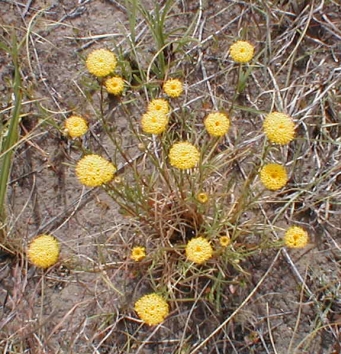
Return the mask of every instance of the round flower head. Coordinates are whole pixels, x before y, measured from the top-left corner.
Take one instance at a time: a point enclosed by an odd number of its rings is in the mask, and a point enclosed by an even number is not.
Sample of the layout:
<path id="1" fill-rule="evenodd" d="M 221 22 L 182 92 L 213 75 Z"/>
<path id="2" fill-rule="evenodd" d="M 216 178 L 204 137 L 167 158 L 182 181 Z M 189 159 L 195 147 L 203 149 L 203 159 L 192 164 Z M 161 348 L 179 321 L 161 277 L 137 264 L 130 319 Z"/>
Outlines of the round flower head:
<path id="1" fill-rule="evenodd" d="M 204 204 L 208 202 L 209 198 L 208 194 L 204 192 L 203 192 L 196 194 L 196 199 L 199 203 Z"/>
<path id="2" fill-rule="evenodd" d="M 146 254 L 145 249 L 145 247 L 137 247 L 139 246 L 135 247 L 132 250 L 130 258 L 137 262 L 140 261 L 145 258 Z"/>
<path id="3" fill-rule="evenodd" d="M 183 86 L 181 81 L 177 79 L 172 79 L 168 80 L 164 83 L 163 88 L 164 92 L 170 97 L 175 98 L 180 96 L 183 91 Z"/>
<path id="4" fill-rule="evenodd" d="M 99 49 L 91 52 L 88 56 L 86 62 L 86 66 L 89 72 L 97 77 L 104 77 L 108 75 L 113 72 L 117 64 L 117 60 L 115 54 L 110 51 L 106 49 Z"/>
<path id="5" fill-rule="evenodd" d="M 148 105 L 147 110 L 148 114 L 150 112 L 156 112 L 161 113 L 165 115 L 169 113 L 169 105 L 167 101 L 163 99 L 153 99 Z"/>
<path id="6" fill-rule="evenodd" d="M 143 296 L 135 303 L 135 310 L 140 318 L 147 324 L 150 326 L 156 325 L 164 321 L 164 319 L 168 316 L 169 312 L 169 306 L 165 300 L 159 294 L 154 293 Z"/>
<path id="7" fill-rule="evenodd" d="M 227 115 L 222 113 L 217 112 L 215 113 L 210 113 L 206 118 L 204 122 L 207 131 L 211 136 L 218 137 L 225 135 L 229 129 L 230 123 L 229 119 Z"/>
<path id="8" fill-rule="evenodd" d="M 114 77 L 107 79 L 105 82 L 105 86 L 108 93 L 115 95 L 119 95 L 123 92 L 124 86 L 124 81 L 122 77 Z"/>
<path id="9" fill-rule="evenodd" d="M 230 55 L 233 60 L 238 63 L 246 63 L 250 61 L 253 58 L 254 54 L 254 46 L 248 42 L 246 41 L 238 41 L 231 45 L 230 50 Z"/>
<path id="10" fill-rule="evenodd" d="M 98 155 L 93 154 L 84 156 L 81 160 L 79 160 L 76 166 L 76 174 L 80 182 L 84 185 L 90 187 L 95 187 L 109 182 L 113 179 L 116 169 L 113 164 L 102 157 Z"/>
<path id="11" fill-rule="evenodd" d="M 143 115 L 141 121 L 142 130 L 146 133 L 151 134 L 156 134 L 156 135 L 160 134 L 166 130 L 168 123 L 168 119 L 167 115 L 161 112 L 155 111 L 150 111 L 144 114 Z"/>
<path id="12" fill-rule="evenodd" d="M 71 116 L 65 120 L 65 128 L 68 135 L 72 138 L 76 138 L 81 136 L 85 134 L 88 130 L 88 126 L 87 121 L 83 118 L 79 116 L 75 115 Z"/>
<path id="13" fill-rule="evenodd" d="M 263 128 L 266 136 L 271 142 L 283 145 L 290 143 L 294 139 L 295 133 L 295 128 L 294 123 L 291 117 L 285 114 L 277 112 L 273 112 L 266 116 L 263 124 Z"/>
<path id="14" fill-rule="evenodd" d="M 309 239 L 308 234 L 305 230 L 300 227 L 296 226 L 291 226 L 286 232 L 284 237 L 284 241 L 285 245 L 291 248 L 301 248 L 306 246 L 308 242 Z"/>
<path id="15" fill-rule="evenodd" d="M 221 236 L 219 239 L 219 242 L 222 247 L 228 247 L 226 246 L 230 245 L 231 241 L 230 237 L 226 235 L 225 236 Z"/>
<path id="16" fill-rule="evenodd" d="M 266 188 L 270 190 L 277 190 L 285 186 L 288 180 L 287 172 L 286 171 L 284 167 L 278 164 L 268 164 L 264 166 L 263 167 L 260 172 L 260 177 L 261 181 Z"/>
<path id="17" fill-rule="evenodd" d="M 200 154 L 195 146 L 188 142 L 180 142 L 173 144 L 169 152 L 169 156 L 170 164 L 174 167 L 181 169 L 189 169 L 195 167 L 198 163 L 200 158 Z"/>
<path id="18" fill-rule="evenodd" d="M 60 250 L 60 246 L 57 240 L 53 236 L 47 235 L 40 235 L 35 238 L 31 242 L 28 247 L 27 254 L 29 261 L 36 266 L 44 269 L 49 267 L 55 264 L 58 260 Z"/>
<path id="19" fill-rule="evenodd" d="M 207 239 L 206 239 L 202 237 L 198 237 L 196 238 L 192 238 L 188 243 L 186 247 L 186 253 L 187 259 L 195 263 L 200 264 L 204 263 L 206 261 L 212 257 L 213 251 L 212 247 Z"/>

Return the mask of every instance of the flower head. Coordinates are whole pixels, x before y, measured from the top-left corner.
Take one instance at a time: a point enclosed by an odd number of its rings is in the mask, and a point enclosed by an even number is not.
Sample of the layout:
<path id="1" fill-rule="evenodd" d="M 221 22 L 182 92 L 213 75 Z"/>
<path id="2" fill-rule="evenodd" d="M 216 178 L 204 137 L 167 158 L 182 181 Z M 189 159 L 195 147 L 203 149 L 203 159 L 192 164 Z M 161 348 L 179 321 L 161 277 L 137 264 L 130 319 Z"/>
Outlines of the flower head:
<path id="1" fill-rule="evenodd" d="M 208 202 L 209 198 L 208 194 L 204 192 L 201 192 L 196 195 L 196 199 L 199 203 L 204 204 Z"/>
<path id="2" fill-rule="evenodd" d="M 289 227 L 285 234 L 284 239 L 284 241 L 285 245 L 291 248 L 301 248 L 306 246 L 309 240 L 308 234 L 305 230 L 300 227 L 296 226 L 293 226 Z"/>
<path id="3" fill-rule="evenodd" d="M 60 246 L 58 241 L 54 237 L 50 235 L 39 235 L 31 241 L 28 247 L 27 254 L 28 258 L 32 264 L 36 266 L 44 269 L 49 267 L 55 264 L 58 260 L 60 250 Z"/>
<path id="4" fill-rule="evenodd" d="M 195 167 L 198 163 L 200 158 L 200 154 L 195 146 L 188 142 L 180 142 L 173 144 L 169 152 L 169 156 L 170 164 L 174 167 L 181 169 L 189 169 Z"/>
<path id="5" fill-rule="evenodd" d="M 159 295 L 155 293 L 145 295 L 138 300 L 135 304 L 134 308 L 138 315 L 144 322 L 150 326 L 156 325 L 164 321 L 164 319 L 168 316 L 169 312 L 169 306 L 167 302 Z"/>
<path id="6" fill-rule="evenodd" d="M 114 165 L 99 155 L 92 154 L 84 156 L 81 160 L 79 160 L 76 166 L 76 174 L 80 182 L 84 185 L 90 187 L 95 187 L 109 182 L 113 179 L 116 169 Z"/>
<path id="7" fill-rule="evenodd" d="M 187 244 L 186 249 L 186 253 L 187 259 L 195 263 L 200 264 L 204 263 L 206 261 L 212 257 L 213 251 L 212 247 L 209 242 L 208 240 L 203 237 L 195 237 L 197 238 L 192 238 Z"/>
<path id="8" fill-rule="evenodd" d="M 124 87 L 124 81 L 122 77 L 111 77 L 105 81 L 105 86 L 108 93 L 119 96 L 123 91 Z"/>
<path id="9" fill-rule="evenodd" d="M 71 116 L 65 120 L 65 128 L 68 135 L 72 138 L 76 138 L 81 136 L 85 134 L 88 130 L 88 125 L 87 121 L 83 118 L 79 116 L 75 115 Z"/>
<path id="10" fill-rule="evenodd" d="M 165 115 L 169 113 L 169 106 L 168 102 L 164 99 L 153 99 L 148 105 L 147 110 L 148 114 L 150 112 L 155 112 L 161 113 Z"/>
<path id="11" fill-rule="evenodd" d="M 137 246 L 132 249 L 130 258 L 137 262 L 138 262 L 145 258 L 146 254 L 145 249 L 145 247 L 141 247 Z"/>
<path id="12" fill-rule="evenodd" d="M 183 85 L 181 81 L 177 79 L 171 79 L 169 80 L 168 80 L 164 83 L 163 88 L 164 92 L 170 97 L 175 98 L 180 96 L 183 91 Z"/>
<path id="13" fill-rule="evenodd" d="M 235 62 L 240 63 L 246 63 L 248 62 L 253 58 L 254 54 L 254 46 L 248 42 L 246 41 L 238 41 L 231 45 L 230 49 L 230 53 L 231 57 Z"/>
<path id="14" fill-rule="evenodd" d="M 284 187 L 288 180 L 287 172 L 283 166 L 278 164 L 273 163 L 271 164 L 264 165 L 260 172 L 260 177 L 261 181 L 266 188 L 270 190 L 277 190 L 283 187 Z"/>
<path id="15" fill-rule="evenodd" d="M 161 112 L 155 111 L 150 111 L 144 114 L 143 115 L 141 121 L 142 130 L 146 133 L 151 134 L 156 134 L 156 135 L 160 134 L 166 130 L 168 123 L 168 119 L 167 115 Z"/>
<path id="16" fill-rule="evenodd" d="M 228 247 L 226 246 L 230 245 L 231 241 L 231 238 L 227 235 L 223 236 L 222 235 L 219 239 L 219 242 L 222 247 Z"/>
<path id="17" fill-rule="evenodd" d="M 99 49 L 91 52 L 88 56 L 86 62 L 86 66 L 89 72 L 94 75 L 98 77 L 104 77 L 108 75 L 113 72 L 117 64 L 117 60 L 115 54 L 110 51 L 106 49 Z"/>
<path id="18" fill-rule="evenodd" d="M 218 137 L 222 136 L 227 133 L 228 129 L 229 129 L 230 123 L 228 116 L 226 114 L 218 112 L 214 112 L 216 113 L 210 113 L 206 118 L 204 122 L 207 131 L 211 136 Z"/>
<path id="19" fill-rule="evenodd" d="M 271 112 L 273 113 L 268 114 L 264 121 L 263 126 L 264 131 L 266 136 L 271 142 L 283 145 L 290 143 L 294 139 L 295 133 L 295 128 L 294 123 L 291 117 L 283 113 L 275 112 Z"/>

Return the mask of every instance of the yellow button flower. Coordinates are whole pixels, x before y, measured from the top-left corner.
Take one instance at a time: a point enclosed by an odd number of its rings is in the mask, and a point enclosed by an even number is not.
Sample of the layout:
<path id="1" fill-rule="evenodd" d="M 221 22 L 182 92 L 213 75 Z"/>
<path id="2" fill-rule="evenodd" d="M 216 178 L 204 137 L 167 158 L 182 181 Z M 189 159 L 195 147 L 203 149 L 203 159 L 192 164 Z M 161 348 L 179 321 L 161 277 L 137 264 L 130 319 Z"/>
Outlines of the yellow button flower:
<path id="1" fill-rule="evenodd" d="M 169 306 L 167 302 L 159 294 L 154 293 L 143 296 L 135 303 L 135 310 L 142 321 L 144 321 L 147 325 L 151 326 L 156 325 L 164 321 L 164 320 L 169 314 Z"/>
<path id="2" fill-rule="evenodd" d="M 196 199 L 199 203 L 204 204 L 208 202 L 209 198 L 208 194 L 204 192 L 201 192 L 196 195 Z"/>
<path id="3" fill-rule="evenodd" d="M 141 247 L 137 246 L 138 247 L 134 247 L 132 250 L 130 258 L 137 262 L 140 261 L 146 257 L 145 247 Z"/>
<path id="4" fill-rule="evenodd" d="M 186 247 L 186 253 L 187 259 L 195 263 L 200 264 L 204 263 L 206 261 L 212 257 L 213 251 L 212 247 L 207 239 L 206 239 L 202 237 L 195 237 L 197 238 L 192 238 L 188 243 Z"/>
<path id="5" fill-rule="evenodd" d="M 217 112 L 215 113 L 210 113 L 206 118 L 204 122 L 204 124 L 208 133 L 212 136 L 216 137 L 220 137 L 226 134 L 229 129 L 230 123 L 229 119 L 227 115 L 222 113 Z"/>
<path id="6" fill-rule="evenodd" d="M 167 115 L 161 112 L 157 111 L 150 111 L 142 115 L 141 124 L 142 129 L 145 133 L 152 134 L 156 134 L 156 135 L 160 134 L 166 130 L 168 123 L 168 119 Z"/>
<path id="7" fill-rule="evenodd" d="M 254 46 L 247 41 L 238 41 L 231 45 L 230 50 L 230 55 L 233 60 L 238 63 L 246 63 L 250 61 L 253 58 L 254 54 Z"/>
<path id="8" fill-rule="evenodd" d="M 286 232 L 284 237 L 284 241 L 285 245 L 291 248 L 301 248 L 306 246 L 309 240 L 308 234 L 305 230 L 300 227 L 296 226 L 291 226 Z"/>
<path id="9" fill-rule="evenodd" d="M 90 187 L 95 187 L 109 182 L 113 179 L 116 169 L 113 164 L 102 157 L 98 155 L 93 154 L 84 156 L 81 160 L 79 160 L 76 166 L 76 174 L 80 182 L 84 185 Z"/>
<path id="10" fill-rule="evenodd" d="M 155 112 L 161 113 L 165 115 L 169 113 L 169 105 L 167 101 L 163 99 L 153 99 L 149 104 L 147 108 L 147 112 Z"/>
<path id="11" fill-rule="evenodd" d="M 28 247 L 27 254 L 29 261 L 36 266 L 44 269 L 49 267 L 55 264 L 58 260 L 59 255 L 60 251 L 60 247 L 59 243 L 53 236 L 49 235 L 39 235 L 31 241 Z"/>
<path id="12" fill-rule="evenodd" d="M 71 116 L 65 120 L 65 125 L 66 133 L 72 138 L 76 138 L 81 136 L 85 134 L 88 130 L 88 125 L 87 121 L 83 118 L 79 116 L 75 115 Z"/>
<path id="13" fill-rule="evenodd" d="M 288 180 L 287 172 L 286 171 L 284 167 L 278 164 L 273 163 L 271 164 L 264 165 L 260 172 L 260 177 L 261 181 L 266 188 L 270 190 L 277 190 L 285 186 Z"/>
<path id="14" fill-rule="evenodd" d="M 290 143 L 294 139 L 295 135 L 295 126 L 293 121 L 291 117 L 285 114 L 277 112 L 273 112 L 266 116 L 263 124 L 263 128 L 266 136 L 271 142 L 283 145 Z"/>
<path id="15" fill-rule="evenodd" d="M 86 66 L 89 72 L 97 77 L 104 77 L 112 73 L 115 69 L 117 64 L 117 60 L 115 54 L 110 51 L 106 49 L 99 49 L 91 52 L 88 56 L 86 62 Z"/>
<path id="16" fill-rule="evenodd" d="M 108 93 L 119 96 L 123 91 L 124 89 L 124 81 L 122 77 L 114 77 L 107 79 L 105 82 L 105 86 Z"/>
<path id="17" fill-rule="evenodd" d="M 200 154 L 195 146 L 188 142 L 180 142 L 173 144 L 169 152 L 169 156 L 170 164 L 174 167 L 181 169 L 189 169 L 195 167 L 198 163 L 200 158 Z"/>
<path id="18" fill-rule="evenodd" d="M 219 242 L 222 247 L 226 247 L 231 244 L 231 240 L 229 236 L 227 234 L 226 236 L 222 236 L 219 238 Z"/>
<path id="19" fill-rule="evenodd" d="M 163 88 L 164 92 L 170 97 L 174 98 L 178 97 L 182 94 L 183 90 L 183 85 L 181 81 L 177 79 L 171 79 L 169 80 L 168 80 L 164 83 Z"/>

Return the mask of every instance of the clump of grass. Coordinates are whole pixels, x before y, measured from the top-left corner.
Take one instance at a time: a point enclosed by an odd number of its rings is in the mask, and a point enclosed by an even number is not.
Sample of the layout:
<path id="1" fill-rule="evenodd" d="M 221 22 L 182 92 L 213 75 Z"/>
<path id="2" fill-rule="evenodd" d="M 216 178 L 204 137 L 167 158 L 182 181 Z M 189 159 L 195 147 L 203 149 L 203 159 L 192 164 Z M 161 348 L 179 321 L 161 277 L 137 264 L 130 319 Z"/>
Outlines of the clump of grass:
<path id="1" fill-rule="evenodd" d="M 0 42 L 0 51 L 6 53 L 11 57 L 14 70 L 14 75 L 12 83 L 13 96 L 13 100 L 11 116 L 5 124 L 1 119 L 0 126 L 0 246 L 7 251 L 14 252 L 18 250 L 16 245 L 7 239 L 7 199 L 7 190 L 13 159 L 14 152 L 17 147 L 19 139 L 18 129 L 21 116 L 21 109 L 23 96 L 22 92 L 20 67 L 19 52 L 23 42 L 19 43 L 13 30 L 11 43 L 7 44 L 3 42 Z"/>

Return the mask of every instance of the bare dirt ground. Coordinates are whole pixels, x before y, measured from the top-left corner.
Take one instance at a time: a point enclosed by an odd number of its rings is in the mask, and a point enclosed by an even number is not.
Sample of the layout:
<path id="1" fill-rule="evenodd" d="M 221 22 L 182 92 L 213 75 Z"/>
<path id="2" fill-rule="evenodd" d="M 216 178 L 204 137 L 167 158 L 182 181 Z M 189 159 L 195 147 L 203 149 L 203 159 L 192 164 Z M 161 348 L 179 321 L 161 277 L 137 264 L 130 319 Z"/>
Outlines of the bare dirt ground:
<path id="1" fill-rule="evenodd" d="M 341 299 L 340 153 L 341 109 L 341 6 L 335 1 L 175 1 L 171 12 L 174 16 L 167 24 L 168 28 L 187 28 L 194 22 L 198 27 L 192 30 L 198 42 L 189 44 L 175 69 L 183 72 L 188 90 L 186 101 L 203 116 L 204 107 L 211 104 L 211 98 L 227 104 L 233 98 L 236 75 L 224 69 L 232 66 L 227 51 L 243 27 L 249 27 L 248 39 L 255 44 L 258 54 L 266 43 L 273 43 L 261 55 L 263 66 L 259 65 L 250 76 L 247 87 L 237 104 L 268 112 L 273 107 L 269 94 L 277 98 L 295 119 L 299 119 L 298 132 L 302 138 L 294 150 L 282 151 L 295 168 L 289 183 L 311 186 L 287 211 L 281 222 L 285 225 L 294 220 L 305 226 L 311 236 L 310 246 L 300 251 L 270 250 L 252 256 L 243 266 L 247 274 L 230 271 L 229 276 L 235 282 L 222 290 L 224 302 L 220 309 L 210 303 L 203 284 L 198 285 L 207 301 L 185 304 L 179 312 L 176 306 L 163 325 L 155 329 L 140 325 L 133 310 L 134 301 L 150 287 L 145 275 L 148 267 L 134 265 L 129 258 L 130 247 L 136 240 L 136 224 L 121 213 L 114 201 L 100 189 L 88 190 L 76 181 L 73 166 L 81 155 L 80 149 L 62 134 L 64 118 L 74 112 L 79 112 L 90 121 L 90 130 L 84 142 L 88 149 L 112 155 L 110 144 L 96 118 L 98 98 L 83 61 L 91 49 L 104 47 L 130 54 L 126 38 L 130 34 L 125 1 L 69 1 L 39 0 L 22 2 L 0 0 L 1 38 L 8 42 L 14 30 L 19 40 L 27 38 L 21 52 L 20 63 L 26 95 L 23 107 L 20 135 L 31 137 L 17 147 L 9 187 L 9 229 L 19 249 L 23 249 L 34 236 L 41 233 L 51 233 L 62 242 L 61 262 L 45 273 L 28 264 L 24 257 L 3 253 L 0 260 L 0 347 L 3 353 L 255 353 L 302 353 L 331 354 L 340 353 Z M 138 155 L 137 142 L 125 133 L 127 127 L 118 103 L 109 102 L 105 109 L 109 122 L 122 137 L 122 146 L 131 157 Z M 5 108 L 11 107 L 11 58 L 0 53 L 0 100 L 3 110 L 1 119 L 9 119 Z M 234 119 L 233 144 L 236 136 L 249 137 L 257 121 L 250 111 L 242 110 Z M 139 52 L 145 53 L 147 62 L 153 56 L 154 48 L 142 17 L 138 18 Z M 243 218 L 257 221 L 257 213 L 248 210 Z M 269 202 L 270 216 L 275 217 L 278 205 Z M 216 334 L 210 336 L 239 307 L 238 311 Z"/>

